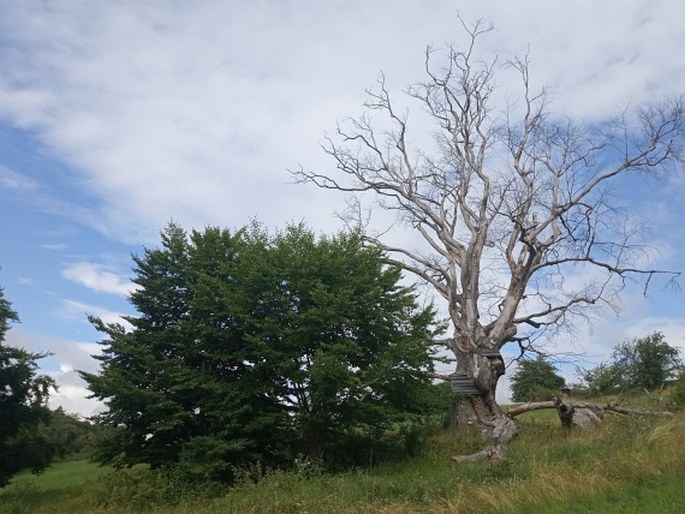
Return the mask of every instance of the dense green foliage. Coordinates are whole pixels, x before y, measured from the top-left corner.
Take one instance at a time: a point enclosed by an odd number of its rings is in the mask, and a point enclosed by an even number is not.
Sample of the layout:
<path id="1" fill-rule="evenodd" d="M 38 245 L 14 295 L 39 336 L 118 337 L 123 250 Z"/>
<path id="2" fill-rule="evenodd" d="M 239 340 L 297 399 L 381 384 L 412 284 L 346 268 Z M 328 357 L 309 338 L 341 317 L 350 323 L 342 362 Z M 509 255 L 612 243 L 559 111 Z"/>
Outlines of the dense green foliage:
<path id="1" fill-rule="evenodd" d="M 615 347 L 612 361 L 608 363 L 603 363 L 594 368 L 583 372 L 582 376 L 588 387 L 589 393 L 593 395 L 605 394 L 634 389 L 646 389 L 651 390 L 662 386 L 666 381 L 675 377 L 682 368 L 682 363 L 679 357 L 679 350 L 669 345 L 661 332 L 655 332 L 645 337 L 622 342 Z"/>
<path id="2" fill-rule="evenodd" d="M 118 465 L 145 463 L 155 468 L 171 465 L 195 477 L 232 481 L 238 468 L 288 466 L 303 456 L 332 470 L 411 452 L 418 442 L 419 423 L 431 404 L 434 390 L 427 373 L 432 359 L 425 342 L 432 337 L 433 311 L 428 308 L 418 308 L 413 290 L 399 285 L 400 269 L 384 266 L 379 251 L 363 247 L 356 233 L 318 239 L 300 225 L 272 236 L 256 226 L 233 233 L 215 228 L 189 234 L 171 223 L 162 234 L 162 246 L 134 258 L 137 289 L 130 297 L 140 316 L 128 318 L 134 329 L 92 321 L 107 336 L 101 357 L 102 374 L 82 373 L 95 397 L 105 401 L 108 409 L 98 421 L 106 430 L 98 447 L 97 460 Z"/>
<path id="3" fill-rule="evenodd" d="M 73 459 L 89 454 L 95 435 L 95 428 L 91 423 L 76 416 L 65 412 L 61 406 L 55 410 L 51 410 L 46 420 L 38 426 L 38 430 L 43 440 L 50 446 L 55 457 L 59 459 Z"/>
<path id="4" fill-rule="evenodd" d="M 6 484 L 9 479 L 20 470 L 27 468 L 37 472 L 49 464 L 53 456 L 53 450 L 38 429 L 39 424 L 48 419 L 49 412 L 46 406 L 49 391 L 54 385 L 54 381 L 48 377 L 37 373 L 37 360 L 46 355 L 28 352 L 5 344 L 5 336 L 13 321 L 18 321 L 18 316 L 4 296 L 4 291 L 0 287 L 0 486 Z"/>
<path id="5" fill-rule="evenodd" d="M 671 346 L 666 342 L 663 333 L 655 332 L 645 337 L 621 343 L 615 349 L 614 358 L 617 365 L 623 372 L 623 379 L 627 387 L 634 388 L 654 389 L 661 386 L 668 380 L 674 378 L 678 371 L 683 366 L 679 358 L 679 350 Z"/>
<path id="6" fill-rule="evenodd" d="M 537 401 L 549 400 L 554 394 L 558 394 L 560 390 L 565 384 L 565 379 L 557 374 L 557 369 L 542 356 L 538 356 L 535 360 L 523 360 L 519 363 L 518 367 L 512 376 L 511 383 L 512 399 L 514 402 Z"/>

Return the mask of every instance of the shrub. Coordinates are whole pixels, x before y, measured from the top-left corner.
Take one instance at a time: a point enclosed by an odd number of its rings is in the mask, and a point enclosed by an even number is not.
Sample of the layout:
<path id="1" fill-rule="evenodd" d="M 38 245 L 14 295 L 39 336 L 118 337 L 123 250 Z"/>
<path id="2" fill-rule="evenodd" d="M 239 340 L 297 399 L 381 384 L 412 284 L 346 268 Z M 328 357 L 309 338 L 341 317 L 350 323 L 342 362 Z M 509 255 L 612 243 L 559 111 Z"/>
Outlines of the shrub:
<path id="1" fill-rule="evenodd" d="M 685 370 L 682 370 L 680 373 L 678 378 L 675 383 L 672 394 L 671 399 L 676 406 L 680 408 L 685 408 Z"/>

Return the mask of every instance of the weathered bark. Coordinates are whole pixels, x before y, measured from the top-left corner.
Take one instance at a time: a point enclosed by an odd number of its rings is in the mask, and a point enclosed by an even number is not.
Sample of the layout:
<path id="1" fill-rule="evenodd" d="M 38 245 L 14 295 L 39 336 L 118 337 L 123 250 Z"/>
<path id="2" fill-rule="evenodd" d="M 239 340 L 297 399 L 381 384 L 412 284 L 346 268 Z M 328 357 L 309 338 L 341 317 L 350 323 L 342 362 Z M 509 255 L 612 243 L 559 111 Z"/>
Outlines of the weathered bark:
<path id="1" fill-rule="evenodd" d="M 452 457 L 452 461 L 457 464 L 474 462 L 485 459 L 498 460 L 503 460 L 507 457 L 506 444 L 518 434 L 518 427 L 514 420 L 505 415 L 500 410 L 500 413 L 488 419 L 480 419 L 478 425 L 481 429 L 481 433 L 486 441 L 487 446 L 482 451 L 467 455 L 459 455 Z"/>
<path id="2" fill-rule="evenodd" d="M 608 405 L 606 408 L 607 411 L 615 413 L 633 416 L 651 416 L 672 417 L 673 413 L 669 411 L 662 411 L 640 410 L 624 408 L 617 405 Z"/>
<path id="3" fill-rule="evenodd" d="M 562 426 L 567 433 L 575 426 L 584 429 L 590 429 L 601 423 L 604 413 L 604 408 L 590 404 L 577 406 L 569 400 L 560 398 L 555 396 L 553 402 L 557 411 Z"/>
<path id="4" fill-rule="evenodd" d="M 556 397 L 553 401 L 555 405 L 559 418 L 561 422 L 562 426 L 567 433 L 570 433 L 571 429 L 572 429 L 574 420 L 575 408 L 572 404 L 567 404 Z"/>
<path id="5" fill-rule="evenodd" d="M 502 460 L 506 457 L 506 443 L 512 439 L 518 432 L 518 428 L 515 422 L 504 414 L 497 403 L 495 397 L 495 393 L 498 380 L 504 373 L 504 364 L 496 352 L 489 353 L 472 353 L 462 355 L 458 362 L 457 371 L 466 373 L 474 378 L 474 385 L 483 393 L 478 395 L 470 395 L 460 399 L 455 412 L 456 429 L 479 428 L 482 435 L 488 446 L 479 452 L 469 455 L 454 456 L 452 460 L 456 463 L 466 463 L 485 459 Z"/>
<path id="6" fill-rule="evenodd" d="M 457 371 L 473 378 L 474 385 L 482 394 L 466 396 L 459 401 L 455 411 L 454 424 L 457 429 L 479 427 L 486 438 L 494 438 L 493 422 L 504 415 L 496 401 L 495 394 L 498 381 L 505 371 L 503 362 L 497 352 L 459 352 L 457 354 Z"/>
<path id="7" fill-rule="evenodd" d="M 548 409 L 556 408 L 554 402 L 550 400 L 551 401 L 535 402 L 529 402 L 518 405 L 514 405 L 508 409 L 507 414 L 511 419 L 521 414 L 537 410 Z"/>

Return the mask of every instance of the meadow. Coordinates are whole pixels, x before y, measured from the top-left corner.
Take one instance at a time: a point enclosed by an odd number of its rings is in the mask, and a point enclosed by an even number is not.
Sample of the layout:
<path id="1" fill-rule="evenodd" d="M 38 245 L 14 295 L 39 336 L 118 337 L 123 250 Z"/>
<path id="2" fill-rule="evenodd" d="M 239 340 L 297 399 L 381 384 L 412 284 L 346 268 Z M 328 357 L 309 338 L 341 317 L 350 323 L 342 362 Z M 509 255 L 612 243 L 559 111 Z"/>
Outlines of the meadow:
<path id="1" fill-rule="evenodd" d="M 451 455 L 475 451 L 480 445 L 479 437 L 444 433 L 433 435 L 421 456 L 397 463 L 371 465 L 367 468 L 336 475 L 326 475 L 307 463 L 290 472 L 254 470 L 237 486 L 223 492 L 198 490 L 169 477 L 160 478 L 142 466 L 118 472 L 81 460 L 55 464 L 39 476 L 23 474 L 0 492 L 0 513 L 82 513 L 146 512 L 175 514 L 188 513 L 398 513 L 589 513 L 685 513 L 685 411 L 670 418 L 635 418 L 608 414 L 601 426 L 591 431 L 565 434 L 551 411 L 528 413 L 520 418 L 521 434 L 510 444 L 508 460 L 454 466 L 450 461 Z"/>

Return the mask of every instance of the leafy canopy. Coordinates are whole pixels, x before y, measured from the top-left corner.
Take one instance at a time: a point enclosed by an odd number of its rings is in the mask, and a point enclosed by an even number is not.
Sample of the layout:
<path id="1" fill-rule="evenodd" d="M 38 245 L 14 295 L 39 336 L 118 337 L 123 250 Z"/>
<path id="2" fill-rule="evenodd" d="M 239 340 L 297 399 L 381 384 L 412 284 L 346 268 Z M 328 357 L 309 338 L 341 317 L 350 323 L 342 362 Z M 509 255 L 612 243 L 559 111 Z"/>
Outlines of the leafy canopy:
<path id="1" fill-rule="evenodd" d="M 418 417 L 429 408 L 433 387 L 427 373 L 432 359 L 425 343 L 432 338 L 433 310 L 418 307 L 413 290 L 399 285 L 401 270 L 384 266 L 381 251 L 363 247 L 360 236 L 354 233 L 319 239 L 303 226 L 292 226 L 272 236 L 257 225 L 234 232 L 213 228 L 189 234 L 172 223 L 162 232 L 162 245 L 134 258 L 137 289 L 130 297 L 139 314 L 128 319 L 133 330 L 91 319 L 104 335 L 100 374 L 82 373 L 95 397 L 104 401 L 109 409 L 98 420 L 108 430 L 99 447 L 98 460 L 121 465 L 147 463 L 154 467 L 175 465 L 200 478 L 232 480 L 236 468 L 248 465 L 281 466 L 290 464 L 301 453 L 334 469 L 369 460 L 370 456 L 397 454 L 411 444 Z"/>

